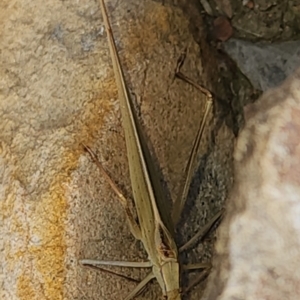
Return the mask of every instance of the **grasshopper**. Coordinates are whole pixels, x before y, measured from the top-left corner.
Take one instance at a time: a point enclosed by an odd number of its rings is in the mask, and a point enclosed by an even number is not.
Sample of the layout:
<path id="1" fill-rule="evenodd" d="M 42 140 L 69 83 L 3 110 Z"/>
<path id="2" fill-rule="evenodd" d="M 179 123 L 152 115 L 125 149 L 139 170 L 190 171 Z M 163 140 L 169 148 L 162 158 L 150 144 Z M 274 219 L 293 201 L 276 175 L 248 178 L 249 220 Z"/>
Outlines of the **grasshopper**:
<path id="1" fill-rule="evenodd" d="M 172 215 L 163 207 L 166 202 L 160 183 L 155 173 L 151 156 L 136 115 L 131 97 L 125 81 L 124 76 L 105 5 L 104 0 L 100 0 L 102 14 L 104 19 L 115 76 L 117 85 L 126 144 L 132 190 L 138 221 L 134 218 L 129 208 L 128 201 L 107 173 L 92 150 L 86 146 L 85 147 L 99 168 L 101 172 L 117 195 L 126 213 L 126 217 L 131 231 L 135 238 L 141 241 L 148 255 L 148 262 L 140 262 L 104 261 L 85 259 L 80 262 L 85 265 L 109 265 L 133 267 L 147 267 L 152 269 L 149 273 L 124 300 L 128 300 L 136 296 L 151 279 L 156 278 L 162 290 L 164 297 L 169 300 L 181 300 L 180 277 L 180 267 L 177 253 L 185 249 L 188 245 L 178 249 L 174 239 L 174 226 L 178 221 L 185 202 L 192 175 L 192 169 L 203 132 L 208 114 L 212 105 L 212 95 L 208 90 L 192 82 L 180 72 L 180 68 L 183 63 L 184 57 L 178 61 L 176 72 L 177 77 L 188 81 L 205 93 L 208 99 L 206 103 L 205 114 L 200 123 L 199 129 L 193 145 L 190 157 L 185 170 L 185 181 L 181 188 L 180 194 L 174 203 Z M 215 222 L 221 217 L 223 210 L 217 214 L 193 240 L 207 233 Z M 203 268 L 208 266 L 199 264 Z"/>

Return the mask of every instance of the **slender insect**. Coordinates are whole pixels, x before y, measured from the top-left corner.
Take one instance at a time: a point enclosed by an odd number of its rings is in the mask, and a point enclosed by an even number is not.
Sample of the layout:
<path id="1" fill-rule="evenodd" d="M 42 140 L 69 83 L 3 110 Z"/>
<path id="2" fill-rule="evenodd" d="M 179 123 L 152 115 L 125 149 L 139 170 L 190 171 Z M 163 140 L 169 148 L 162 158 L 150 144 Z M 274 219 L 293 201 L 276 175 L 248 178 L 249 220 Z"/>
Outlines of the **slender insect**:
<path id="1" fill-rule="evenodd" d="M 203 132 L 207 116 L 212 104 L 212 97 L 210 92 L 204 88 L 190 81 L 180 72 L 180 68 L 183 63 L 183 57 L 179 60 L 176 74 L 180 78 L 188 81 L 199 89 L 207 96 L 206 109 L 197 134 L 185 172 L 185 181 L 181 188 L 180 196 L 175 201 L 172 215 L 163 207 L 166 202 L 160 183 L 153 167 L 153 162 L 134 109 L 133 103 L 125 81 L 118 54 L 115 44 L 104 1 L 100 0 L 101 8 L 107 33 L 110 51 L 118 90 L 122 120 L 125 136 L 131 183 L 135 207 L 137 213 L 138 221 L 135 220 L 129 208 L 128 202 L 118 187 L 106 172 L 92 150 L 86 146 L 85 147 L 105 178 L 117 195 L 125 211 L 130 230 L 137 240 L 141 240 L 148 255 L 148 262 L 140 262 L 104 261 L 85 259 L 80 262 L 85 265 L 102 265 L 152 268 L 149 273 L 124 300 L 129 300 L 138 294 L 151 279 L 156 278 L 162 290 L 164 296 L 169 300 L 181 300 L 180 277 L 180 268 L 178 258 L 178 252 L 186 248 L 185 244 L 179 251 L 174 240 L 174 226 L 178 221 L 185 202 L 192 175 L 192 169 Z M 197 234 L 198 238 L 208 232 L 212 226 L 221 216 L 224 211 L 220 211 L 201 232 Z M 198 264 L 197 268 L 207 268 L 207 264 Z M 189 266 L 188 269 L 192 269 L 196 266 Z"/>

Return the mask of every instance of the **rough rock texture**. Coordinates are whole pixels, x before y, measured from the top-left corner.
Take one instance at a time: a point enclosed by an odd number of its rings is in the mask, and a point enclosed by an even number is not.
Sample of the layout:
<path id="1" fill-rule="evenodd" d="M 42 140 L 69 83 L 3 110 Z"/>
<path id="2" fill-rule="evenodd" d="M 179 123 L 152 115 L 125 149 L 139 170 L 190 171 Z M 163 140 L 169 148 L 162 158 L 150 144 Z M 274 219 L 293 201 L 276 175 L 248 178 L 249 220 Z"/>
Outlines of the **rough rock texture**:
<path id="1" fill-rule="evenodd" d="M 234 156 L 235 160 L 234 187 L 227 202 L 227 214 L 221 226 L 216 247 L 217 255 L 214 261 L 214 266 L 204 298 L 205 300 L 268 299 L 299 299 L 300 289 L 300 273 L 299 269 L 300 259 L 300 112 L 300 70 L 299 70 L 279 87 L 265 93 L 256 103 L 245 110 L 246 124 L 238 139 Z"/>
<path id="2" fill-rule="evenodd" d="M 1 172 L 0 193 L 0 300 L 73 299 L 121 299 L 136 283 L 107 273 L 83 268 L 77 261 L 82 258 L 129 260 L 145 260 L 145 254 L 141 245 L 133 239 L 126 225 L 122 209 L 107 183 L 102 180 L 97 169 L 79 143 L 85 142 L 98 153 L 105 166 L 127 195 L 131 195 L 125 147 L 112 68 L 97 1 L 30 1 L 18 0 L 13 2 L 5 0 L 1 2 L 1 16 L 0 117 L 0 168 Z M 157 158 L 170 194 L 174 198 L 203 110 L 204 97 L 196 89 L 174 78 L 174 71 L 178 57 L 186 47 L 188 52 L 183 72 L 214 91 L 213 81 L 218 82 L 216 61 L 204 41 L 199 48 L 189 31 L 189 22 L 181 9 L 152 1 L 109 1 L 109 9 L 118 46 L 128 82 L 137 99 L 138 107 L 149 141 L 150 146 Z M 233 138 L 231 131 L 215 111 L 210 117 L 200 154 L 207 163 L 208 168 L 201 181 L 200 195 L 192 211 L 191 224 L 182 226 L 184 238 L 190 236 L 219 209 L 226 196 L 226 192 L 231 181 L 230 169 Z M 161 295 L 157 284 L 152 284 L 143 295 L 142 299 L 156 299 Z M 146 272 L 142 270 L 116 270 L 139 281 Z M 202 248 L 193 256 L 203 260 L 210 258 L 209 252 Z M 214 141 L 209 137 L 214 131 Z M 204 34 L 199 31 L 199 40 Z M 197 289 L 192 297 L 197 297 Z"/>
<path id="3" fill-rule="evenodd" d="M 230 20 L 235 32 L 234 35 L 237 38 L 255 41 L 262 40 L 282 41 L 299 39 L 299 16 L 300 12 L 299 7 L 299 1 L 296 0 L 290 1 L 272 0 L 274 1 L 263 0 L 199 0 L 207 13 L 214 16 L 227 16 Z"/>
<path id="4" fill-rule="evenodd" d="M 279 43 L 261 42 L 254 43 L 239 39 L 231 39 L 224 44 L 224 49 L 232 58 L 237 64 L 242 73 L 250 80 L 253 87 L 262 91 L 266 91 L 279 85 L 290 75 L 296 71 L 300 65 L 300 41 L 291 41 Z"/>

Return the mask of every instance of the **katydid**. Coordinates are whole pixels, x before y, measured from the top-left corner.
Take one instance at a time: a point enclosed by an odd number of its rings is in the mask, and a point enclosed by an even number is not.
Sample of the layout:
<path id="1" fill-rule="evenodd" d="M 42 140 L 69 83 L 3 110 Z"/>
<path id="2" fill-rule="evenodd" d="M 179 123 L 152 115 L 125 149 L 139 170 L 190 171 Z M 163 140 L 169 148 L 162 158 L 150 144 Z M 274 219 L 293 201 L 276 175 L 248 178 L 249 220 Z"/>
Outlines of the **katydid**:
<path id="1" fill-rule="evenodd" d="M 80 262 L 85 265 L 109 265 L 133 267 L 148 267 L 152 269 L 149 273 L 125 299 L 128 300 L 137 295 L 140 291 L 151 279 L 156 278 L 162 290 L 163 295 L 169 300 L 177 300 L 181 299 L 180 279 L 180 268 L 178 258 L 178 249 L 174 239 L 174 227 L 179 218 L 184 205 L 192 175 L 192 169 L 205 125 L 206 119 L 212 104 L 212 97 L 210 92 L 203 87 L 193 84 L 206 94 L 208 99 L 206 105 L 204 116 L 200 123 L 200 125 L 185 172 L 185 176 L 186 180 L 182 186 L 181 192 L 174 204 L 174 210 L 171 216 L 164 208 L 165 198 L 160 183 L 154 173 L 153 163 L 134 109 L 133 102 L 124 79 L 123 73 L 104 2 L 104 0 L 100 0 L 102 14 L 104 19 L 115 76 L 117 85 L 126 144 L 132 190 L 133 194 L 134 204 L 137 214 L 138 221 L 135 220 L 129 208 L 128 202 L 112 179 L 111 179 L 97 159 L 93 151 L 89 147 L 85 146 L 102 173 L 117 195 L 125 210 L 127 219 L 131 232 L 137 239 L 141 241 L 148 255 L 149 261 L 145 262 L 104 261 L 85 259 Z M 214 218 L 206 227 L 206 233 L 212 226 L 222 215 L 222 210 Z M 178 63 L 178 68 L 176 72 L 179 78 L 185 79 L 183 74 L 179 70 L 183 60 Z M 199 267 L 206 268 L 207 264 L 200 265 Z"/>

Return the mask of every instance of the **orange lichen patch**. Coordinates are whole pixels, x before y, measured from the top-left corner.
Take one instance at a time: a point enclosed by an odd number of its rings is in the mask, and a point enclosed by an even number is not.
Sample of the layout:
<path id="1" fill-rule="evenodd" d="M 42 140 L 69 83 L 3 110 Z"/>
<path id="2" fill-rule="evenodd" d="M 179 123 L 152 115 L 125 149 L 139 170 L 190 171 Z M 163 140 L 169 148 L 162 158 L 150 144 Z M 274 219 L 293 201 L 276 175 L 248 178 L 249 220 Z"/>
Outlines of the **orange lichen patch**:
<path id="1" fill-rule="evenodd" d="M 121 54 L 125 56 L 126 65 L 129 69 L 134 68 L 139 60 L 131 53 L 155 53 L 157 50 L 157 44 L 161 42 L 162 38 L 172 44 L 177 40 L 178 34 L 174 28 L 171 30 L 170 18 L 173 18 L 172 25 L 174 27 L 178 26 L 177 30 L 185 27 L 183 23 L 188 20 L 183 19 L 180 14 L 173 13 L 171 8 L 167 6 L 163 7 L 151 2 L 147 2 L 143 8 L 145 11 L 144 18 L 139 20 L 139 23 L 134 20 L 126 21 L 122 24 L 128 32 L 128 38 L 122 36 L 122 42 L 127 52 Z M 143 43 L 141 43 L 141 32 L 143 37 Z"/>
<path id="2" fill-rule="evenodd" d="M 18 281 L 17 286 L 18 295 L 19 299 L 35 299 L 36 294 L 35 293 L 34 287 L 31 280 L 31 276 L 25 275 L 25 274 L 21 276 L 20 276 Z"/>
<path id="3" fill-rule="evenodd" d="M 83 119 L 87 121 L 87 123 L 81 125 L 78 129 L 78 138 L 80 142 L 84 142 L 86 144 L 93 143 L 93 138 L 99 134 L 97 134 L 105 122 L 105 117 L 109 115 L 114 105 L 113 101 L 110 99 L 117 99 L 118 96 L 117 89 L 112 69 L 108 70 L 109 76 L 104 80 L 102 79 L 99 83 L 99 87 L 95 89 L 96 95 L 93 100 L 85 110 Z M 82 153 L 83 148 L 77 144 L 76 147 L 79 152 L 78 154 Z"/>
<path id="4" fill-rule="evenodd" d="M 50 196 L 41 201 L 39 208 L 36 212 L 37 216 L 37 221 L 33 230 L 32 234 L 40 237 L 42 242 L 40 245 L 28 247 L 29 253 L 32 253 L 35 257 L 35 266 L 39 273 L 41 274 L 44 288 L 44 293 L 46 298 L 57 299 L 63 298 L 62 297 L 64 274 L 64 265 L 65 243 L 64 238 L 65 226 L 64 222 L 66 213 L 66 203 L 60 186 L 54 185 L 52 192 L 50 188 Z"/>
<path id="5" fill-rule="evenodd" d="M 62 299 L 63 295 L 64 270 L 65 248 L 64 234 L 65 230 L 66 201 L 63 196 L 64 191 L 58 184 L 54 184 L 49 193 L 36 202 L 34 209 L 30 210 L 27 215 L 28 225 L 27 223 L 28 230 L 26 234 L 27 238 L 26 245 L 26 251 L 16 251 L 10 261 L 17 265 L 20 258 L 22 259 L 22 265 L 20 268 L 17 283 L 17 294 L 19 298 L 23 300 L 40 298 L 45 299 Z"/>
<path id="6" fill-rule="evenodd" d="M 15 245 L 9 245 L 6 258 L 11 264 L 10 270 L 18 269 L 16 292 L 20 300 L 45 299 L 63 299 L 66 280 L 66 252 L 67 247 L 66 226 L 73 225 L 66 222 L 68 209 L 73 203 L 68 203 L 65 196 L 66 190 L 66 186 L 69 182 L 72 174 L 72 170 L 76 169 L 79 157 L 84 150 L 80 143 L 81 141 L 87 143 L 93 144 L 92 140 L 103 124 L 105 117 L 111 110 L 113 103 L 109 99 L 116 96 L 117 92 L 113 77 L 111 77 L 101 83 L 101 90 L 103 98 L 94 100 L 88 103 L 84 113 L 87 114 L 84 118 L 86 124 L 77 129 L 76 144 L 72 150 L 68 149 L 65 150 L 65 155 L 58 156 L 58 160 L 54 162 L 55 166 L 50 167 L 51 170 L 56 170 L 56 172 L 49 172 L 49 174 L 54 174 L 54 178 L 46 178 L 52 181 L 48 190 L 41 195 L 36 197 L 35 201 L 28 201 L 26 194 L 23 197 L 22 204 L 18 208 L 22 215 L 22 219 L 13 211 L 16 204 L 16 197 L 10 197 L 6 207 L 14 217 L 11 221 L 11 230 L 23 239 L 21 248 L 15 248 Z"/>
<path id="7" fill-rule="evenodd" d="M 150 4 L 150 6 L 146 8 L 147 10 L 146 17 L 145 21 L 140 23 L 142 27 L 140 32 L 144 32 L 148 34 L 145 37 L 146 40 L 150 42 L 152 40 L 157 40 L 157 36 L 158 34 L 156 30 L 155 29 L 159 28 L 160 30 L 159 34 L 161 35 L 165 35 L 170 33 L 170 22 L 168 22 L 169 15 L 170 11 L 168 8 L 162 9 L 159 6 Z M 155 47 L 155 44 L 150 43 L 146 46 L 150 46 Z M 150 25 L 150 29 L 149 26 L 149 21 L 151 21 Z"/>

